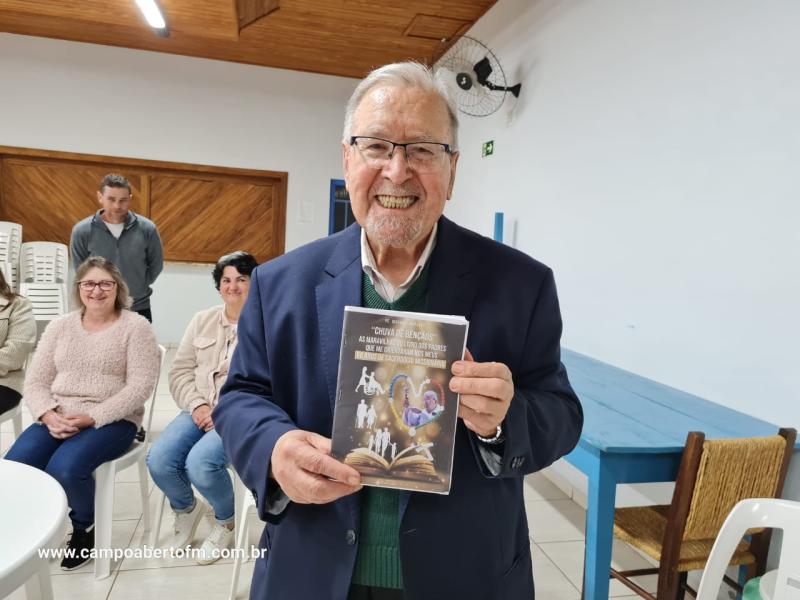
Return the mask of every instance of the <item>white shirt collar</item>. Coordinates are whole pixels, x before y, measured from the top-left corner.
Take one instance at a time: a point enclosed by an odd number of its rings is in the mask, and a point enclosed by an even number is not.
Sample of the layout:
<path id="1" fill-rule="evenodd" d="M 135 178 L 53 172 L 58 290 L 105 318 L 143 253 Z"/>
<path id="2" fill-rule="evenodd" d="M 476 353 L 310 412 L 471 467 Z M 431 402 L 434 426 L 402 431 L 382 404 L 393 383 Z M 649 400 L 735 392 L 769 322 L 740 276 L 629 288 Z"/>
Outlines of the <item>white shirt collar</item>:
<path id="1" fill-rule="evenodd" d="M 362 269 L 368 276 L 373 286 L 380 296 L 388 302 L 392 302 L 401 296 L 415 283 L 430 257 L 435 246 L 438 224 L 435 222 L 423 252 L 408 277 L 403 283 L 396 287 L 391 284 L 380 272 L 377 267 L 376 261 L 367 240 L 366 232 L 362 227 L 360 240 Z"/>

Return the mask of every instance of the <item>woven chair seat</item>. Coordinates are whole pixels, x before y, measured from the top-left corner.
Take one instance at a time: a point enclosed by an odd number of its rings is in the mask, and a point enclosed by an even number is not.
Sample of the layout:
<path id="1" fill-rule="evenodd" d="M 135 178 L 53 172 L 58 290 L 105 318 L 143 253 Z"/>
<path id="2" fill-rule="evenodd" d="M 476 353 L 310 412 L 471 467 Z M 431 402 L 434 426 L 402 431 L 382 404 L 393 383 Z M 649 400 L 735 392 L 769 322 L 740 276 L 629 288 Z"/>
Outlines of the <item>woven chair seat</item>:
<path id="1" fill-rule="evenodd" d="M 662 544 L 669 509 L 668 505 L 616 509 L 614 520 L 614 536 L 639 549 L 659 563 L 661 560 Z M 684 541 L 681 545 L 678 571 L 683 572 L 704 568 L 713 546 L 715 539 Z M 749 550 L 749 542 L 742 541 L 734 554 L 730 563 L 732 565 L 749 565 L 755 563 L 755 557 Z"/>

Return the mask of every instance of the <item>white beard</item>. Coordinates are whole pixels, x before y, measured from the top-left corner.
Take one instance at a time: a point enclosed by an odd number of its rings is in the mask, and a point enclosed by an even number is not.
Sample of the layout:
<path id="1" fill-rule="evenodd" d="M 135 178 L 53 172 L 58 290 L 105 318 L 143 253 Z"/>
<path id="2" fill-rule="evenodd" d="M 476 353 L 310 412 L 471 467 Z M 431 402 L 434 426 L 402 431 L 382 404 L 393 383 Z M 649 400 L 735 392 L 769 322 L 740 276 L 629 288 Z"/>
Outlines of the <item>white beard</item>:
<path id="1" fill-rule="evenodd" d="M 381 246 L 396 247 L 409 247 L 419 240 L 422 232 L 422 210 L 415 210 L 410 214 L 403 216 L 386 215 L 378 217 L 371 210 L 367 217 L 365 229 L 367 236 Z"/>

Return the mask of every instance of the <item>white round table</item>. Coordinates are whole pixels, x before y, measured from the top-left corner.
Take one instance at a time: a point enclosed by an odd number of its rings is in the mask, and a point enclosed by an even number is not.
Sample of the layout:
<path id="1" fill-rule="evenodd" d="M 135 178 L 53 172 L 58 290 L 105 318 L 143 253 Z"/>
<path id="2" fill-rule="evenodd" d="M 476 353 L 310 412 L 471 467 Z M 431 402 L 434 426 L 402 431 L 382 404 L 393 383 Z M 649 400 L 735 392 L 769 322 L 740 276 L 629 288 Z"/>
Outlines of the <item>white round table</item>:
<path id="1" fill-rule="evenodd" d="M 64 534 L 67 514 L 67 502 L 65 493 L 59 483 L 45 472 L 23 464 L 0 459 L 0 598 L 4 597 L 25 583 L 27 599 L 40 598 L 50 600 L 53 596 L 48 559 L 39 555 L 40 549 L 53 547 L 61 542 Z"/>

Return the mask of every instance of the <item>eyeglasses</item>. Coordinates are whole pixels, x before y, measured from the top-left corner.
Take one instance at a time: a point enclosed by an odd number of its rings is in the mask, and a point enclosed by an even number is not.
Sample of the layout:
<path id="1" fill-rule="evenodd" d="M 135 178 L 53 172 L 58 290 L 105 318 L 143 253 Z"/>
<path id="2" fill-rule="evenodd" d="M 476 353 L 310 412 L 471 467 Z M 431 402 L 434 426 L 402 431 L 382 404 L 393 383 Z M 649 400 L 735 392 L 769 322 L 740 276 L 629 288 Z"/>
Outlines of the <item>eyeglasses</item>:
<path id="1" fill-rule="evenodd" d="M 95 287 L 99 287 L 103 291 L 110 291 L 116 286 L 116 282 L 112 280 L 93 281 L 91 280 L 84 280 L 78 282 L 80 289 L 84 291 L 89 292 L 93 291 Z"/>
<path id="2" fill-rule="evenodd" d="M 369 166 L 376 169 L 382 168 L 392 159 L 396 147 L 402 147 L 405 152 L 406 160 L 410 168 L 420 173 L 435 171 L 443 165 L 445 155 L 454 155 L 455 151 L 448 144 L 432 142 L 397 143 L 379 138 L 364 136 L 351 136 L 350 145 L 356 147 Z"/>

